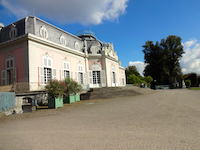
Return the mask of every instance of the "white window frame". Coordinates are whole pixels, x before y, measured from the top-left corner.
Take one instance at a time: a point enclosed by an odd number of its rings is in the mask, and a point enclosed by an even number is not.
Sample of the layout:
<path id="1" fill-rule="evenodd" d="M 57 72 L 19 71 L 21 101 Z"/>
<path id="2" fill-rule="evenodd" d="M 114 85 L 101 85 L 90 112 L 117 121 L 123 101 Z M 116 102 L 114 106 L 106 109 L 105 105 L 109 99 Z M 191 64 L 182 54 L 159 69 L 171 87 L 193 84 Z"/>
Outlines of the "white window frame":
<path id="1" fill-rule="evenodd" d="M 12 40 L 13 39 L 17 36 L 17 29 L 15 25 L 13 24 L 12 23 L 11 30 L 9 32 L 9 36 Z"/>
<path id="2" fill-rule="evenodd" d="M 92 71 L 93 79 L 93 84 L 97 85 L 100 84 L 101 84 L 101 71 L 95 70 Z M 94 83 L 94 78 L 96 81 L 96 83 Z M 99 72 L 99 77 L 98 75 Z M 98 81 L 99 81 L 99 82 L 98 83 Z"/>
<path id="3" fill-rule="evenodd" d="M 40 29 L 40 36 L 45 39 L 48 39 L 48 32 L 44 24 Z"/>
<path id="4" fill-rule="evenodd" d="M 65 36 L 63 35 L 60 36 L 60 41 L 61 45 L 66 46 L 66 42 L 67 44 Z"/>
<path id="5" fill-rule="evenodd" d="M 117 75 L 118 77 L 118 71 L 114 70 L 117 69 L 113 66 L 115 65 L 111 65 L 111 69 L 110 73 L 111 79 L 111 85 L 112 87 L 117 86 L 118 86 L 118 80 L 116 79 L 118 79 Z M 113 78 L 114 76 L 114 80 Z"/>
<path id="6" fill-rule="evenodd" d="M 39 84 L 41 85 L 45 85 L 48 83 L 44 81 L 45 79 L 44 73 L 44 69 L 47 68 L 51 69 L 51 78 L 52 80 L 56 80 L 57 78 L 57 72 L 55 68 L 53 68 L 53 60 L 48 54 L 47 52 L 46 54 L 42 56 L 42 66 L 39 67 L 39 72 L 38 70 L 39 76 Z M 47 71 L 46 74 L 47 76 Z"/>
<path id="7" fill-rule="evenodd" d="M 89 85 L 91 88 L 94 87 L 105 87 L 106 85 L 106 77 L 105 70 L 102 70 L 102 67 L 100 63 L 99 65 L 99 63 L 95 61 L 96 62 L 93 62 L 90 66 L 90 71 L 88 71 L 88 81 Z M 99 71 L 100 73 L 100 78 L 99 76 L 100 82 L 101 83 L 94 84 L 93 81 L 94 80 L 93 77 L 93 71 Z"/>
<path id="8" fill-rule="evenodd" d="M 125 84 L 124 74 L 122 72 L 122 85 L 126 85 Z"/>
<path id="9" fill-rule="evenodd" d="M 10 53 L 6 59 L 5 62 L 5 67 L 6 69 L 1 71 L 1 85 L 5 85 L 12 84 L 15 82 L 16 84 L 17 80 L 17 68 L 15 66 L 15 56 Z M 9 75 L 8 71 L 9 73 L 10 71 L 10 77 Z M 12 67 L 11 64 L 11 60 L 12 62 Z M 8 67 L 7 65 L 8 63 Z M 10 79 L 10 83 L 9 81 Z"/>
<path id="10" fill-rule="evenodd" d="M 111 78 L 111 86 L 115 86 L 116 82 L 116 79 L 113 79 L 113 77 L 116 78 L 115 67 L 113 66 L 111 66 L 111 70 L 110 74 Z"/>
<path id="11" fill-rule="evenodd" d="M 78 63 L 77 68 L 78 72 L 77 70 L 77 82 L 80 84 L 84 84 L 84 76 L 85 76 L 83 72 L 83 65 L 80 63 Z M 82 82 L 82 83 L 79 82 L 80 78 L 79 80 L 79 73 L 82 73 L 82 80 L 81 78 Z"/>
<path id="12" fill-rule="evenodd" d="M 68 71 L 69 73 L 69 77 L 72 78 L 73 78 L 73 73 L 74 72 L 70 71 L 70 62 L 65 58 L 62 62 L 62 67 L 63 65 L 62 69 L 63 68 L 61 71 L 61 80 L 64 80 L 66 78 L 65 75 L 65 71 Z"/>

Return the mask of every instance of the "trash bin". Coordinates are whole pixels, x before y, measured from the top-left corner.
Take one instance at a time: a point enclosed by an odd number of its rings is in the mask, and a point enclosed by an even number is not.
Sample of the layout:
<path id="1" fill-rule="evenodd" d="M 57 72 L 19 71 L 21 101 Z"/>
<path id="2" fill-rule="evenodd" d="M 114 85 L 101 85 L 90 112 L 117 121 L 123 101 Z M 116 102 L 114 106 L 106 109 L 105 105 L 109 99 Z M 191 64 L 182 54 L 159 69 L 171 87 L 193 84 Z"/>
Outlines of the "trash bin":
<path id="1" fill-rule="evenodd" d="M 37 100 L 33 100 L 33 106 L 36 106 L 37 104 Z"/>

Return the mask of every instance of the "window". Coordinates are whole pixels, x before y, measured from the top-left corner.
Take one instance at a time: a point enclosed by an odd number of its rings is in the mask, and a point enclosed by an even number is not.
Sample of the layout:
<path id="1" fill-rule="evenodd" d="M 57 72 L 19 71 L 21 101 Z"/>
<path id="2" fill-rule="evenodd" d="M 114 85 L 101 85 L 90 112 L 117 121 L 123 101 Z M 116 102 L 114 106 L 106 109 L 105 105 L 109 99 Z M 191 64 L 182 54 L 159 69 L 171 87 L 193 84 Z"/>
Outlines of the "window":
<path id="1" fill-rule="evenodd" d="M 2 70 L 1 73 L 1 78 L 2 76 L 1 80 L 1 84 L 4 85 L 9 85 L 15 83 L 13 82 L 17 82 L 17 77 L 16 79 L 17 75 L 17 70 L 15 66 L 15 59 L 14 55 L 10 54 L 9 55 L 6 59 L 6 64 L 5 66 L 6 70 Z"/>
<path id="2" fill-rule="evenodd" d="M 74 45 L 75 49 L 76 50 L 80 50 L 80 46 L 78 42 L 75 42 L 75 47 Z"/>
<path id="3" fill-rule="evenodd" d="M 100 84 L 100 71 L 93 71 L 93 84 Z"/>
<path id="4" fill-rule="evenodd" d="M 70 77 L 70 72 L 66 70 L 64 70 L 64 78 L 66 78 Z"/>
<path id="5" fill-rule="evenodd" d="M 113 78 L 112 83 L 116 83 L 115 76 L 115 72 L 112 72 L 112 80 Z"/>
<path id="6" fill-rule="evenodd" d="M 77 78 L 77 80 L 79 84 L 83 84 L 83 66 L 80 62 L 77 67 L 78 67 Z"/>
<path id="7" fill-rule="evenodd" d="M 44 81 L 45 83 L 50 81 L 52 78 L 51 74 L 52 74 L 51 68 L 44 68 Z"/>
<path id="8" fill-rule="evenodd" d="M 45 39 L 48 39 L 48 34 L 47 30 L 45 26 L 42 26 L 40 29 L 40 36 Z"/>
<path id="9" fill-rule="evenodd" d="M 122 78 L 122 85 L 125 85 L 124 78 Z"/>
<path id="10" fill-rule="evenodd" d="M 17 35 L 17 29 L 16 29 L 14 24 L 13 26 L 12 24 L 11 29 L 9 33 L 10 38 L 12 39 L 16 37 Z"/>
<path id="11" fill-rule="evenodd" d="M 14 58 L 8 58 L 6 61 L 6 67 L 7 69 L 11 68 L 11 70 L 14 66 Z"/>
<path id="12" fill-rule="evenodd" d="M 111 67 L 111 73 L 110 71 L 111 79 L 111 86 L 118 86 L 117 79 L 117 73 L 113 64 Z"/>
<path id="13" fill-rule="evenodd" d="M 69 77 L 72 78 L 73 74 L 72 70 L 71 72 L 70 69 L 70 64 L 68 60 L 67 59 L 66 57 L 62 62 L 63 69 L 61 71 L 61 80 L 65 80 L 64 79 Z"/>
<path id="14" fill-rule="evenodd" d="M 124 74 L 122 72 L 122 85 L 126 85 L 125 84 Z"/>
<path id="15" fill-rule="evenodd" d="M 102 67 L 100 63 L 96 61 L 94 62 L 90 65 L 90 71 L 88 71 L 88 82 L 90 85 L 90 87 L 105 87 L 106 85 L 106 77 L 105 70 L 102 70 Z"/>
<path id="16" fill-rule="evenodd" d="M 61 45 L 66 46 L 66 38 L 62 35 L 61 34 L 60 41 Z"/>
<path id="17" fill-rule="evenodd" d="M 42 65 L 43 66 L 39 67 L 39 81 L 40 85 L 43 85 L 48 84 L 46 83 L 53 79 L 57 79 L 57 74 L 56 69 L 52 68 L 53 64 L 53 60 L 52 59 L 48 54 L 47 52 L 46 54 L 42 56 Z"/>
<path id="18" fill-rule="evenodd" d="M 83 84 L 83 73 L 82 72 L 78 72 L 78 82 L 79 84 Z"/>
<path id="19" fill-rule="evenodd" d="M 7 61 L 7 68 L 9 68 L 9 61 Z"/>

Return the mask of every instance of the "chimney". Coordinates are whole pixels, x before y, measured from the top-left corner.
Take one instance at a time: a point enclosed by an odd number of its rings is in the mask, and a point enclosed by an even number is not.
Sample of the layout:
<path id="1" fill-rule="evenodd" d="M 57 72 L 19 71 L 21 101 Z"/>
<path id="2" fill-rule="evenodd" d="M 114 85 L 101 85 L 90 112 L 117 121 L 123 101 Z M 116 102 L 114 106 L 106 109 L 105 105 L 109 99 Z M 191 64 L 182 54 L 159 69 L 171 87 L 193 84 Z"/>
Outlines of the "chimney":
<path id="1" fill-rule="evenodd" d="M 4 24 L 2 23 L 0 23 L 0 31 L 4 26 Z"/>

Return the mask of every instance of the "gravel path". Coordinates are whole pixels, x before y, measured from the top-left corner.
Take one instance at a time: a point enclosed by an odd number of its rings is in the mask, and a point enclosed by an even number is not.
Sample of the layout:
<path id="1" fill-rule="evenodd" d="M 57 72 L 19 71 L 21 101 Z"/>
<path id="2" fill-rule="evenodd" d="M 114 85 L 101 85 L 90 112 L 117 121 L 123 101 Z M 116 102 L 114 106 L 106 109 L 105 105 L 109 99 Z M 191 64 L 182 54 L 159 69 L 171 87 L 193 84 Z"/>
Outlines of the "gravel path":
<path id="1" fill-rule="evenodd" d="M 35 112 L 9 116 L 5 117 L 0 120 L 0 150 L 36 150 L 40 149 L 45 150 L 200 150 L 200 92 L 184 89 L 180 90 L 161 90 L 148 94 L 129 97 L 122 97 L 113 99 L 81 101 L 77 103 L 65 105 L 64 108 L 52 109 L 43 109 Z"/>

